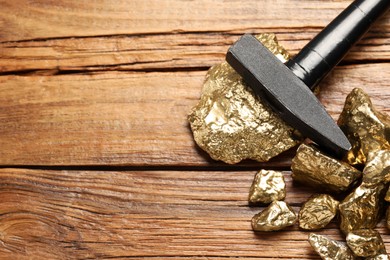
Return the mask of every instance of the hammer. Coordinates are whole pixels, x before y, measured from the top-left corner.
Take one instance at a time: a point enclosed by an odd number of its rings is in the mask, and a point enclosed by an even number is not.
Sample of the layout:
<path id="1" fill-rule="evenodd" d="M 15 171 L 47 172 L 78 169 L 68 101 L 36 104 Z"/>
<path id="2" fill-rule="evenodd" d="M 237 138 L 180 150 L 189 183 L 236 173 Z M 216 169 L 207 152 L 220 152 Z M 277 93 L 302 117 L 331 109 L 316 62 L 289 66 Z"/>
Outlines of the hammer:
<path id="1" fill-rule="evenodd" d="M 316 143 L 326 151 L 337 157 L 343 157 L 352 146 L 344 134 L 311 91 L 317 86 L 342 59 L 356 42 L 365 34 L 373 23 L 390 8 L 390 0 L 355 0 L 299 52 L 294 58 L 283 64 L 264 46 L 253 36 L 247 33 L 243 36 L 229 48 L 226 57 L 227 62 L 239 73 L 250 88 L 258 95 L 262 97 L 283 120 Z"/>

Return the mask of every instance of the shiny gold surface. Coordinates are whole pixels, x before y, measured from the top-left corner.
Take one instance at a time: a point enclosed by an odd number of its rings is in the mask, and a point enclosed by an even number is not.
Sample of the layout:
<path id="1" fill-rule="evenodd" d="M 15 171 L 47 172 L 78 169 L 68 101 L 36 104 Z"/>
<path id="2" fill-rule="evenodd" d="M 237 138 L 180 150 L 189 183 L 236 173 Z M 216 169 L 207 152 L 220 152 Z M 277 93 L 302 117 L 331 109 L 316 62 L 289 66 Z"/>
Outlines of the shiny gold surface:
<path id="1" fill-rule="evenodd" d="M 367 158 L 367 163 L 363 171 L 363 182 L 367 185 L 376 185 L 380 183 L 387 184 L 390 180 L 390 150 L 378 150 L 380 151 L 370 152 Z"/>
<path id="2" fill-rule="evenodd" d="M 379 255 L 371 257 L 368 257 L 364 259 L 366 260 L 388 260 L 390 259 L 388 255 L 386 254 L 379 254 Z"/>
<path id="3" fill-rule="evenodd" d="M 356 230 L 349 233 L 346 238 L 347 244 L 356 256 L 365 257 L 369 257 L 376 256 L 380 254 L 385 254 L 386 250 L 382 239 L 380 235 L 377 231 L 369 229 L 363 229 L 359 230 Z"/>
<path id="4" fill-rule="evenodd" d="M 282 200 L 286 197 L 285 183 L 284 178 L 282 172 L 269 170 L 261 170 L 256 174 L 250 189 L 248 201 L 252 204 L 265 203 L 270 203 L 276 200 Z"/>
<path id="5" fill-rule="evenodd" d="M 335 217 L 340 203 L 331 196 L 327 194 L 318 194 L 311 197 L 308 201 L 304 203 L 299 213 L 299 227 L 306 230 L 313 230 L 322 228 L 329 224 L 331 220 Z"/>
<path id="6" fill-rule="evenodd" d="M 253 93 L 243 82 L 241 77 L 235 72 L 231 66 L 225 62 L 214 66 L 207 73 L 200 101 L 191 111 L 188 118 L 196 143 L 215 160 L 220 160 L 230 164 L 237 163 L 244 159 L 251 159 L 264 162 L 298 144 L 301 138 L 297 132 L 286 124 L 272 111 L 270 107 Z M 277 42 L 274 34 L 261 34 L 257 38 L 279 58 L 284 62 L 289 58 L 288 54 Z"/>
<path id="7" fill-rule="evenodd" d="M 309 242 L 313 248 L 319 255 L 323 260 L 337 260 L 335 259 L 344 260 L 351 260 L 355 259 L 355 258 L 352 252 L 345 243 L 334 240 L 322 235 L 311 233 L 309 236 Z"/>
<path id="8" fill-rule="evenodd" d="M 255 215 L 252 219 L 252 229 L 255 231 L 276 231 L 292 225 L 297 221 L 297 216 L 293 209 L 289 206 L 283 201 L 273 201 L 267 208 L 261 212 Z"/>
<path id="9" fill-rule="evenodd" d="M 339 161 L 328 156 L 319 151 L 318 149 L 311 145 L 301 144 L 297 151 L 296 156 L 293 158 L 291 168 L 293 173 L 292 178 L 296 181 L 298 181 L 314 187 L 334 192 L 340 192 L 344 191 L 361 176 L 361 172 L 344 162 Z"/>
<path id="10" fill-rule="evenodd" d="M 375 227 L 380 217 L 380 213 L 383 206 L 383 199 L 387 183 L 389 182 L 390 172 L 390 151 L 376 151 L 368 154 L 367 164 L 363 170 L 363 177 L 362 182 L 358 188 L 357 188 L 343 200 L 339 207 L 341 219 L 341 230 L 346 234 L 352 230 L 365 229 L 370 229 Z"/>
<path id="11" fill-rule="evenodd" d="M 364 229 L 371 229 L 375 227 L 379 220 L 380 216 L 380 211 L 383 205 L 382 201 L 380 199 L 384 190 L 385 186 L 383 184 L 379 184 L 376 186 L 367 186 L 362 184 L 358 187 L 341 202 L 339 206 L 340 215 L 341 219 L 341 223 L 340 227 L 342 231 L 346 234 L 353 230 Z"/>
<path id="12" fill-rule="evenodd" d="M 368 95 L 363 92 L 363 90 L 356 88 L 347 96 L 344 108 L 339 118 L 338 123 L 352 144 L 352 148 L 347 157 L 348 162 L 353 165 L 360 164 L 365 164 L 369 152 L 374 152 L 374 151 L 390 149 L 390 117 L 375 110 Z"/>

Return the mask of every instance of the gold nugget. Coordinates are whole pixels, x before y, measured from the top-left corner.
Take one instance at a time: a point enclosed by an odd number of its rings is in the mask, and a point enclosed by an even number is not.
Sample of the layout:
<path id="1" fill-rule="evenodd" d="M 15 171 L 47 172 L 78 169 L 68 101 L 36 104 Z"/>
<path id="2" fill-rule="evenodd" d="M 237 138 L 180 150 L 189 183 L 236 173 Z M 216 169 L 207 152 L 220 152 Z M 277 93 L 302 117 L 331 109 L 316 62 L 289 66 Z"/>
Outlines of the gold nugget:
<path id="1" fill-rule="evenodd" d="M 390 176 L 390 151 L 378 151 L 369 153 L 366 167 L 363 170 L 363 179 L 361 185 L 343 200 L 339 207 L 340 208 L 341 224 L 341 228 L 344 233 L 347 233 L 353 230 L 362 229 L 369 229 L 374 228 L 379 220 L 381 210 L 383 206 L 383 202 L 382 200 L 384 196 L 386 185 Z"/>
<path id="2" fill-rule="evenodd" d="M 295 157 L 293 158 L 291 168 L 293 173 L 292 178 L 296 181 L 304 183 L 311 186 L 333 192 L 341 192 L 347 190 L 357 179 L 361 177 L 361 172 L 344 162 L 339 161 L 328 156 L 319 151 L 318 149 L 311 145 L 301 144 L 298 149 Z"/>
<path id="3" fill-rule="evenodd" d="M 289 206 L 283 201 L 273 201 L 267 208 L 261 212 L 255 215 L 252 219 L 252 229 L 255 231 L 276 231 L 292 225 L 297 221 L 297 216 L 293 209 Z"/>
<path id="4" fill-rule="evenodd" d="M 233 165 L 245 159 L 251 159 L 264 162 L 298 144 L 302 139 L 298 132 L 286 124 L 264 101 L 259 98 L 244 84 L 242 79 L 228 63 L 224 62 L 211 68 L 207 73 L 200 101 L 192 110 L 188 118 L 196 143 L 215 160 L 219 160 Z M 261 34 L 257 38 L 278 57 L 284 62 L 289 59 L 289 55 L 277 42 L 275 35 L 271 34 Z"/>
<path id="5" fill-rule="evenodd" d="M 367 257 L 371 257 L 376 256 L 380 254 L 386 254 L 386 250 L 382 239 L 380 235 L 377 231 L 370 229 L 363 229 L 359 230 L 356 230 L 349 233 L 346 238 L 347 243 L 349 247 L 353 252 L 356 256 Z"/>
<path id="6" fill-rule="evenodd" d="M 365 260 L 388 260 L 390 259 L 388 255 L 386 254 L 381 254 L 371 257 L 365 258 Z"/>
<path id="7" fill-rule="evenodd" d="M 351 260 L 355 259 L 355 258 L 352 252 L 345 243 L 330 239 L 325 236 L 312 233 L 309 236 L 309 242 L 313 248 L 319 255 L 323 260 L 333 260 L 338 259 L 347 260 Z"/>
<path id="8" fill-rule="evenodd" d="M 256 174 L 249 192 L 249 201 L 251 204 L 266 203 L 270 203 L 276 200 L 283 200 L 286 194 L 284 178 L 282 172 L 269 170 L 261 170 Z"/>
<path id="9" fill-rule="evenodd" d="M 377 224 L 380 218 L 380 214 L 383 204 L 380 198 L 384 198 L 382 196 L 385 186 L 382 184 L 373 187 L 362 184 L 358 187 L 341 202 L 339 206 L 341 221 L 340 227 L 343 232 L 347 234 L 351 231 L 361 229 L 370 229 L 374 228 Z"/>
<path id="10" fill-rule="evenodd" d="M 339 202 L 329 195 L 325 194 L 319 194 L 311 197 L 308 201 L 304 203 L 299 213 L 299 227 L 306 230 L 313 230 L 322 228 L 329 224 L 331 220 L 335 217 L 338 209 Z"/>
<path id="11" fill-rule="evenodd" d="M 390 150 L 378 150 L 380 151 L 370 152 L 367 158 L 367 163 L 363 171 L 363 182 L 367 185 L 376 185 L 380 183 L 387 184 L 390 180 Z"/>
<path id="12" fill-rule="evenodd" d="M 338 121 L 339 126 L 347 136 L 352 145 L 352 148 L 347 156 L 347 160 L 350 164 L 354 165 L 358 164 L 363 165 L 366 161 L 369 152 L 390 149 L 390 117 L 375 110 L 369 97 L 362 89 L 356 88 L 347 96 L 343 111 L 342 112 Z"/>

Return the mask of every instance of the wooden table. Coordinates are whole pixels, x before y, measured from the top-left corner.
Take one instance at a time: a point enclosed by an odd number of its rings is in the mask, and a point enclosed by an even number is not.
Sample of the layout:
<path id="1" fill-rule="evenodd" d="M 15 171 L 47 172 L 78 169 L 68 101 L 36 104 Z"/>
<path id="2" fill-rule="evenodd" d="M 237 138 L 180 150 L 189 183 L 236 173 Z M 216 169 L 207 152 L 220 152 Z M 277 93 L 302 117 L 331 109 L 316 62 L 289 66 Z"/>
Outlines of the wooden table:
<path id="1" fill-rule="evenodd" d="M 267 163 L 245 162 L 233 166 L 213 161 L 194 144 L 186 116 L 199 99 L 205 74 L 209 67 L 224 60 L 227 48 L 244 33 L 274 32 L 284 46 L 294 54 L 352 1 L 348 0 L 235 0 L 223 1 L 149 0 L 97 1 L 0 0 L 0 259 L 144 258 L 149 259 L 225 259 L 231 257 L 250 259 L 319 259 L 307 242 L 308 232 L 301 232 L 296 226 L 278 233 L 256 234 L 250 228 L 250 218 L 261 209 L 247 206 L 248 190 L 256 171 L 262 168 L 279 169 L 285 172 L 288 188 L 287 201 L 297 209 L 315 190 L 291 183 L 289 166 L 293 150 Z M 324 83 L 320 99 L 335 119 L 341 111 L 345 97 L 354 87 L 361 87 L 371 96 L 374 104 L 381 111 L 390 113 L 390 13 L 382 18 Z M 335 222 L 319 233 L 342 239 Z M 382 222 L 378 227 L 390 251 L 389 233 Z"/>

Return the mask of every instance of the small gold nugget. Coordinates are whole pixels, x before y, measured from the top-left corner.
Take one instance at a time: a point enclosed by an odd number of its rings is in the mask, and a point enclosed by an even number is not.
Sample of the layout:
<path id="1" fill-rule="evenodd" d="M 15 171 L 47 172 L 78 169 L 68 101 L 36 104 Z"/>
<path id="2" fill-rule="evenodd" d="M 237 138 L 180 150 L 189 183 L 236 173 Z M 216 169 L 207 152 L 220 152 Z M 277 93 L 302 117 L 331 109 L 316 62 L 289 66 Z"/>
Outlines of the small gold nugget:
<path id="1" fill-rule="evenodd" d="M 380 210 L 383 204 L 380 199 L 384 190 L 385 186 L 382 184 L 372 187 L 362 184 L 358 187 L 341 202 L 339 206 L 341 221 L 340 227 L 342 231 L 346 234 L 353 230 L 374 228 L 377 224 L 379 220 L 380 216 Z"/>
<path id="2" fill-rule="evenodd" d="M 379 220 L 380 216 L 380 212 L 383 206 L 382 200 L 384 195 L 385 189 L 390 177 L 390 151 L 378 151 L 369 153 L 366 167 L 363 170 L 363 179 L 361 185 L 345 198 L 339 206 L 341 219 L 341 229 L 345 234 L 352 230 L 370 228 L 374 228 Z"/>
<path id="3" fill-rule="evenodd" d="M 376 185 L 380 183 L 387 184 L 390 180 L 390 150 L 378 150 L 380 151 L 370 152 L 368 155 L 367 163 L 363 171 L 363 182 L 367 185 Z"/>
<path id="4" fill-rule="evenodd" d="M 390 259 L 388 255 L 386 254 L 379 254 L 379 255 L 371 257 L 365 258 L 365 260 L 388 260 Z"/>
<path id="5" fill-rule="evenodd" d="M 249 199 L 248 199 L 251 204 L 268 203 L 277 200 L 282 200 L 286 197 L 285 183 L 284 178 L 282 172 L 269 170 L 261 170 L 256 174 L 249 192 Z"/>
<path id="6" fill-rule="evenodd" d="M 339 202 L 329 195 L 325 194 L 319 194 L 311 197 L 308 201 L 304 203 L 299 213 L 299 227 L 306 230 L 313 230 L 322 228 L 329 224 L 331 220 L 335 217 L 338 209 Z"/>
<path id="7" fill-rule="evenodd" d="M 341 192 L 347 190 L 349 186 L 357 180 L 357 179 L 361 177 L 361 172 L 344 162 L 339 161 L 328 156 L 319 151 L 318 149 L 311 145 L 301 144 L 298 149 L 295 157 L 293 158 L 291 167 L 292 171 L 292 178 L 297 181 L 307 184 L 307 185 L 333 192 Z"/>
<path id="8" fill-rule="evenodd" d="M 365 257 L 369 257 L 376 256 L 380 254 L 386 254 L 386 250 L 382 239 L 380 235 L 377 231 L 369 229 L 363 229 L 359 230 L 356 230 L 349 233 L 346 238 L 347 243 L 349 247 L 353 252 L 357 256 Z"/>
<path id="9" fill-rule="evenodd" d="M 390 117 L 375 110 L 369 97 L 362 89 L 356 88 L 347 96 L 343 111 L 342 112 L 338 121 L 339 126 L 347 136 L 352 145 L 352 148 L 348 154 L 347 159 L 348 162 L 353 165 L 359 164 L 361 165 L 365 164 L 369 152 L 390 149 Z"/>
<path id="10" fill-rule="evenodd" d="M 252 219 L 252 229 L 255 231 L 277 231 L 289 226 L 294 225 L 297 220 L 297 216 L 293 209 L 289 206 L 283 201 L 273 201 L 267 208 L 261 212 L 255 215 Z"/>
<path id="11" fill-rule="evenodd" d="M 251 159 L 264 162 L 298 144 L 302 139 L 298 132 L 286 124 L 264 101 L 259 98 L 244 84 L 242 79 L 228 63 L 226 62 L 213 66 L 207 73 L 200 101 L 192 110 L 188 118 L 196 143 L 215 160 L 220 160 L 226 163 L 234 164 L 246 159 Z M 261 34 L 257 38 L 279 58 L 284 62 L 289 59 L 289 54 L 277 42 L 275 35 L 271 34 Z"/>
<path id="12" fill-rule="evenodd" d="M 347 260 L 351 260 L 355 259 L 355 258 L 352 252 L 345 243 L 330 239 L 325 236 L 317 234 L 311 233 L 309 236 L 309 242 L 313 248 L 319 255 L 323 260 L 333 260 L 338 259 Z"/>

